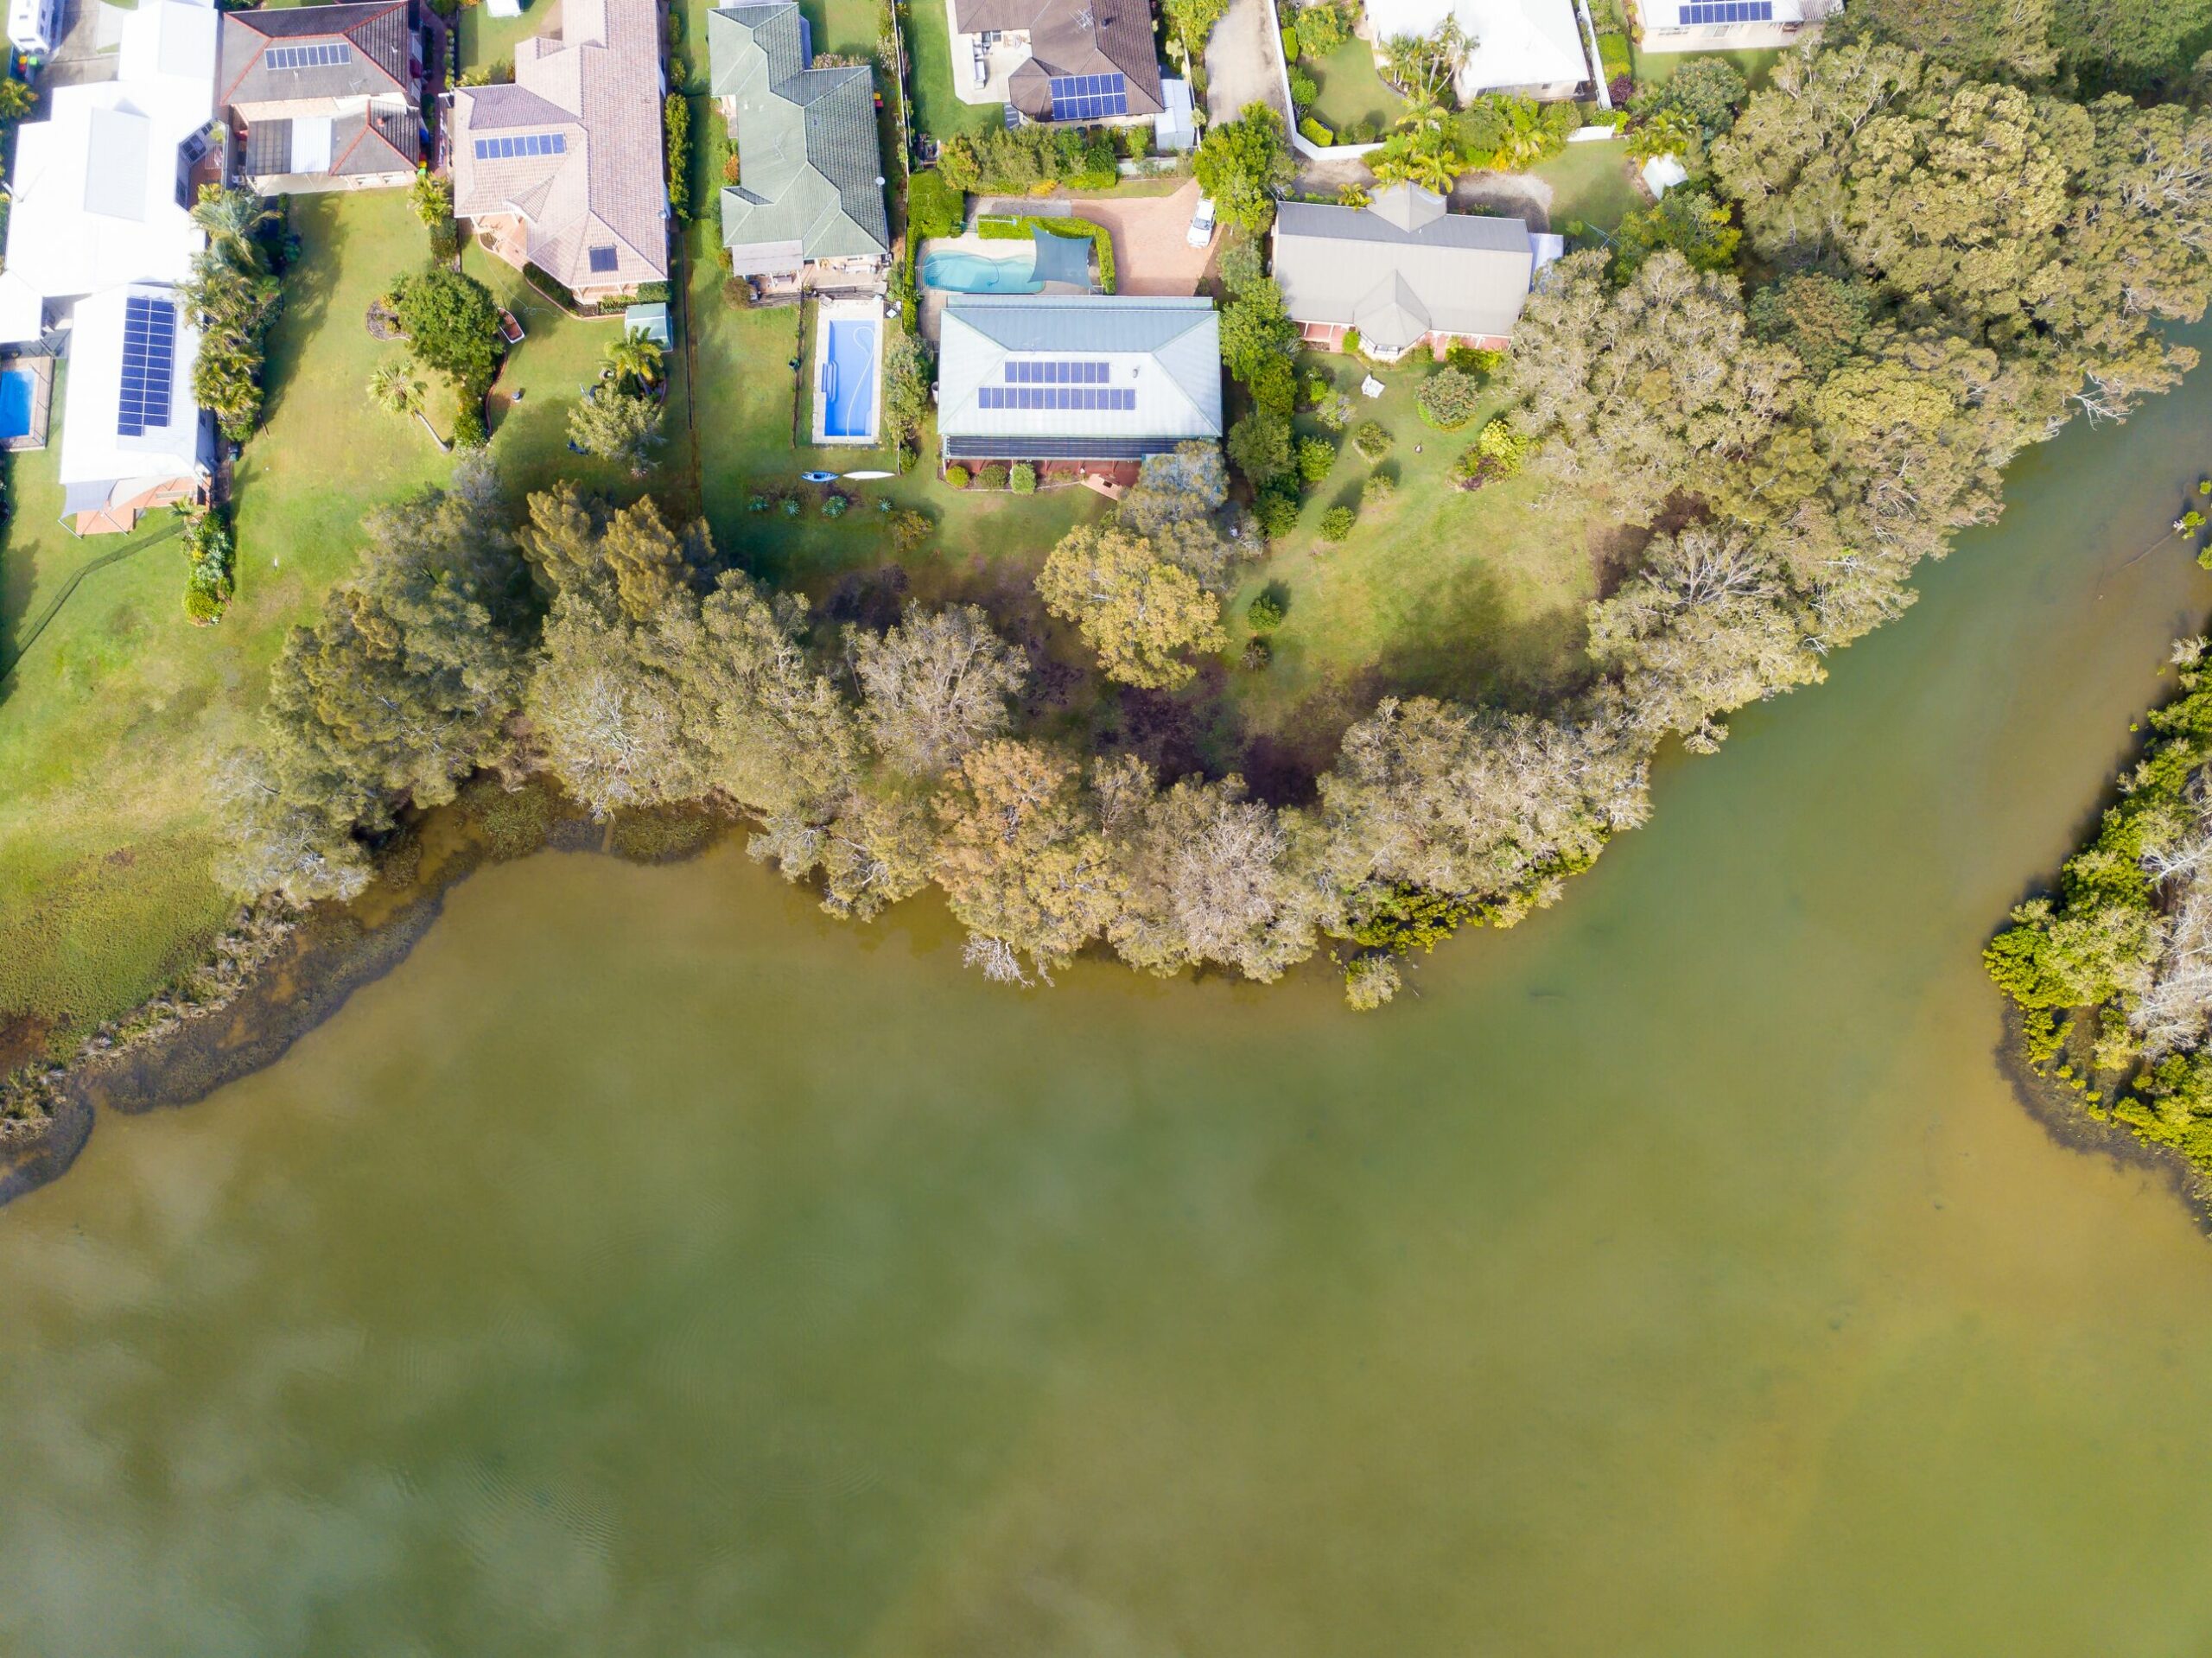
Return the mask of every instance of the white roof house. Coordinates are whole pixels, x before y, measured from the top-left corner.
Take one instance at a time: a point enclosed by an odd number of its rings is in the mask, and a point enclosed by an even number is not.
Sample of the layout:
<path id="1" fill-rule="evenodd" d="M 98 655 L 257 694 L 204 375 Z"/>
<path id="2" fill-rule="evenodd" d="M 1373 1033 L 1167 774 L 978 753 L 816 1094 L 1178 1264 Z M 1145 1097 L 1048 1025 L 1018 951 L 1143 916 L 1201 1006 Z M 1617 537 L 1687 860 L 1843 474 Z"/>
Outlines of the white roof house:
<path id="1" fill-rule="evenodd" d="M 213 110 L 219 16 L 212 7 L 181 0 L 150 0 L 125 17 L 116 80 L 54 88 L 49 118 L 18 127 L 3 274 L 0 274 L 0 341 L 22 342 L 43 334 L 56 302 L 67 302 L 122 282 L 182 280 L 204 239 L 189 218 L 187 175 L 203 152 Z"/>
<path id="2" fill-rule="evenodd" d="M 213 457 L 212 433 L 192 394 L 192 375 L 199 337 L 168 284 L 128 283 L 105 289 L 78 302 L 72 334 L 58 480 L 64 488 L 66 513 L 75 518 L 79 533 L 128 530 L 140 512 L 194 493 L 205 482 Z"/>
<path id="3" fill-rule="evenodd" d="M 938 379 L 938 423 L 944 460 L 1135 461 L 1192 440 L 1219 440 L 1224 428 L 1217 316 L 1207 297 L 955 295 L 943 313 Z"/>
<path id="4" fill-rule="evenodd" d="M 1473 44 L 1456 79 L 1456 90 L 1463 101 L 1489 91 L 1509 89 L 1550 92 L 1563 96 L 1592 77 L 1573 0 L 1368 0 L 1366 13 L 1376 43 L 1403 35 L 1421 36 L 1432 33 L 1448 15 L 1455 16 Z"/>
<path id="5" fill-rule="evenodd" d="M 1709 52 L 1782 48 L 1796 43 L 1806 26 L 1819 24 L 1843 10 L 1842 0 L 1637 0 L 1644 50 L 1648 52 Z"/>

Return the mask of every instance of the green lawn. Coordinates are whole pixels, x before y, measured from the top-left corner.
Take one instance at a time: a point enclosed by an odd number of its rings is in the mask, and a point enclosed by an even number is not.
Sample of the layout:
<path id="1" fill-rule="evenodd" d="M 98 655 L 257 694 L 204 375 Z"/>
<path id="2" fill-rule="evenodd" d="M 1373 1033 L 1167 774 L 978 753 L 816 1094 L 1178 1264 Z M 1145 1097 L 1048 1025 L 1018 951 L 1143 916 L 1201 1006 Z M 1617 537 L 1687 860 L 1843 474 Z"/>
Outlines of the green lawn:
<path id="1" fill-rule="evenodd" d="M 1755 92 L 1766 85 L 1775 67 L 1787 53 L 1785 48 L 1748 49 L 1714 53 L 1647 53 L 1630 42 L 1631 73 L 1639 86 L 1661 84 L 1674 75 L 1683 64 L 1702 56 L 1719 56 L 1735 66 Z"/>
<path id="2" fill-rule="evenodd" d="M 1370 123 L 1376 137 L 1382 137 L 1403 109 L 1403 100 L 1382 81 L 1375 66 L 1373 46 L 1369 42 L 1353 36 L 1321 58 L 1301 58 L 1294 67 L 1313 78 L 1319 92 L 1310 112 L 1340 137 L 1345 126 L 1356 120 Z"/>
<path id="3" fill-rule="evenodd" d="M 513 18 L 495 18 L 480 4 L 467 6 L 459 13 L 453 35 L 457 71 L 505 61 L 511 67 L 518 41 L 543 31 L 556 8 L 546 0 L 525 0 L 522 16 Z"/>
<path id="4" fill-rule="evenodd" d="M 1528 510 L 1541 486 L 1521 480 L 1471 494 L 1452 486 L 1449 471 L 1490 410 L 1458 432 L 1440 433 L 1421 420 L 1414 392 L 1434 367 L 1425 359 L 1380 372 L 1386 394 L 1371 402 L 1356 394 L 1362 370 L 1343 356 L 1302 357 L 1300 379 L 1318 367 L 1329 372 L 1356 405 L 1332 473 L 1306 494 L 1298 530 L 1249 568 L 1228 607 L 1227 689 L 1247 740 L 1256 735 L 1315 765 L 1327 761 L 1343 726 L 1386 689 L 1534 707 L 1585 674 L 1583 607 L 1596 592 L 1588 535 L 1598 524 Z M 1288 594 L 1288 616 L 1273 637 L 1273 662 L 1256 674 L 1237 664 L 1250 631 L 1243 618 L 1252 597 L 1273 584 Z M 1373 467 L 1350 442 L 1351 431 L 1371 419 L 1395 441 Z M 1315 533 L 1324 511 L 1349 505 L 1360 513 L 1351 537 L 1332 546 Z M 1395 474 L 1399 488 L 1387 506 L 1358 507 L 1363 484 L 1375 470 Z M 1301 415 L 1300 435 L 1331 435 Z"/>
<path id="5" fill-rule="evenodd" d="M 1532 175 L 1549 185 L 1554 192 L 1549 214 L 1551 230 L 1563 233 L 1568 221 L 1579 219 L 1598 229 L 1611 231 L 1627 213 L 1644 205 L 1634 181 L 1634 167 L 1621 140 L 1569 145 L 1560 155 L 1532 168 Z"/>
<path id="6" fill-rule="evenodd" d="M 247 735 L 270 661 L 289 626 L 314 613 L 326 589 L 353 567 L 361 516 L 370 506 L 440 477 L 445 465 L 425 438 L 371 409 L 360 391 L 378 350 L 359 321 L 370 298 L 426 254 L 423 231 L 397 193 L 299 199 L 293 210 L 303 251 L 270 343 L 269 423 L 238 467 L 239 594 L 220 626 L 194 628 L 181 613 L 183 562 L 172 540 L 89 575 L 0 690 L 0 1017 L 58 1027 L 118 1013 L 194 955 L 230 907 L 208 881 L 209 778 L 219 753 Z M 59 526 L 58 457 L 66 385 L 57 387 L 53 448 L 10 462 L 10 519 L 0 548 L 0 622 L 12 653 L 24 623 L 75 569 L 128 543 L 122 537 L 78 541 Z"/>
<path id="7" fill-rule="evenodd" d="M 980 132 L 1004 121 L 1003 106 L 997 105 L 971 105 L 962 102 L 956 94 L 949 21 L 944 0 L 912 0 L 903 27 L 909 57 L 916 117 L 920 130 L 942 142 L 961 132 Z"/>
<path id="8" fill-rule="evenodd" d="M 764 578 L 822 597 L 850 573 L 872 571 L 894 559 L 880 503 L 921 511 L 938 526 L 935 537 L 906 562 L 913 592 L 931 596 L 963 590 L 984 569 L 1033 553 L 1038 559 L 1075 523 L 1103 514 L 1109 504 L 1086 489 L 1058 489 L 1031 497 L 951 489 L 933 475 L 934 432 L 926 435 L 923 462 L 905 477 L 842 486 L 855 504 L 842 518 L 825 518 L 818 510 L 824 491 L 798 482 L 803 471 L 893 470 L 896 460 L 889 452 L 801 447 L 794 442 L 796 388 L 811 396 L 810 353 L 804 355 L 797 308 L 736 309 L 723 299 L 719 270 L 702 261 L 690 295 L 697 414 L 695 428 L 705 513 L 719 544 Z M 791 494 L 802 503 L 799 515 L 748 510 L 755 494 Z"/>

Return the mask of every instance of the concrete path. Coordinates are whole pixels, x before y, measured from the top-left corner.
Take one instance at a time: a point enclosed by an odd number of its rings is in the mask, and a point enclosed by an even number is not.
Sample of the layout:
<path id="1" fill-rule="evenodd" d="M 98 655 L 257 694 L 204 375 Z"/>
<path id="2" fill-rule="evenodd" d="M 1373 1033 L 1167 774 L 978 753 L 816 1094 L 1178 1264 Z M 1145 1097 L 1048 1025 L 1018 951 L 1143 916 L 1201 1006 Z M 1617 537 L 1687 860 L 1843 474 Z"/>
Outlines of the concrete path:
<path id="1" fill-rule="evenodd" d="M 1289 122 L 1281 81 L 1274 68 L 1274 56 L 1280 47 L 1270 48 L 1269 38 L 1277 29 L 1271 0 L 1230 0 L 1228 10 L 1213 29 L 1205 53 L 1208 115 L 1216 123 L 1233 121 L 1246 105 L 1262 101 Z"/>

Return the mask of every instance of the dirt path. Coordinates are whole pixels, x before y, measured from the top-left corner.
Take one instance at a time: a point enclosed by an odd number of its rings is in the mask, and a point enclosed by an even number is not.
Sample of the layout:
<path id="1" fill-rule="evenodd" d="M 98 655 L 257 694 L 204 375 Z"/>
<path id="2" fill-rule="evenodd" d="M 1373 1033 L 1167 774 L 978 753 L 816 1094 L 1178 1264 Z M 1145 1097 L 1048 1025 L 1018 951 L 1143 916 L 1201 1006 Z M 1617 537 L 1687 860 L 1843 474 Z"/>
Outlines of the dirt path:
<path id="1" fill-rule="evenodd" d="M 1213 29 L 1205 52 L 1208 112 L 1212 122 L 1233 121 L 1245 105 L 1263 102 L 1288 120 L 1281 79 L 1275 73 L 1268 39 L 1276 29 L 1271 0 L 1230 0 L 1228 10 Z"/>

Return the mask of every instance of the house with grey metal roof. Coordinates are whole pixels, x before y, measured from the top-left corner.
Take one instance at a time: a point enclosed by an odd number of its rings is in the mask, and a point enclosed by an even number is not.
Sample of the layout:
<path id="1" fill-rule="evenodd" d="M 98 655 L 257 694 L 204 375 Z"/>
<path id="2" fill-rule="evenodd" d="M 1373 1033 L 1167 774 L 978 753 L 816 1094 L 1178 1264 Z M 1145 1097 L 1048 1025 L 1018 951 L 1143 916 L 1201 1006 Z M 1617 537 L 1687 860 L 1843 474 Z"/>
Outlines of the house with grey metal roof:
<path id="1" fill-rule="evenodd" d="M 585 302 L 605 301 L 668 279 L 669 206 L 664 160 L 660 13 L 655 0 L 563 0 L 558 34 L 531 36 L 517 44 L 513 84 L 457 88 L 452 94 L 451 165 L 456 217 L 466 219 L 486 250 L 519 269 L 536 266 Z"/>
<path id="2" fill-rule="evenodd" d="M 436 26 L 414 0 L 372 0 L 368 3 L 324 4 L 227 12 L 223 15 L 216 103 L 236 138 L 238 170 L 262 194 L 397 186 L 409 183 L 427 149 L 420 109 L 424 66 L 435 50 L 430 34 Z"/>
<path id="3" fill-rule="evenodd" d="M 1134 462 L 1194 440 L 1219 441 L 1223 431 L 1223 401 L 1217 319 L 1211 300 L 1203 297 L 959 295 L 950 298 L 942 314 L 937 414 L 944 461 Z"/>
<path id="4" fill-rule="evenodd" d="M 814 68 L 810 25 L 794 0 L 769 0 L 712 10 L 708 19 L 712 92 L 720 101 L 735 138 L 740 181 L 721 190 L 721 224 L 733 271 L 775 289 L 879 288 L 887 267 L 891 238 L 884 202 L 872 72 L 861 66 Z"/>
<path id="5" fill-rule="evenodd" d="M 1363 352 L 1390 361 L 1422 345 L 1440 354 L 1454 342 L 1503 350 L 1529 294 L 1537 257 L 1526 225 L 1517 219 L 1449 213 L 1441 196 L 1414 185 L 1400 184 L 1381 192 L 1363 208 L 1290 202 L 1281 204 L 1273 233 L 1273 271 L 1287 311 L 1309 343 L 1335 350 L 1356 329 Z"/>

